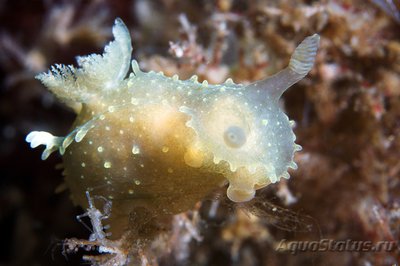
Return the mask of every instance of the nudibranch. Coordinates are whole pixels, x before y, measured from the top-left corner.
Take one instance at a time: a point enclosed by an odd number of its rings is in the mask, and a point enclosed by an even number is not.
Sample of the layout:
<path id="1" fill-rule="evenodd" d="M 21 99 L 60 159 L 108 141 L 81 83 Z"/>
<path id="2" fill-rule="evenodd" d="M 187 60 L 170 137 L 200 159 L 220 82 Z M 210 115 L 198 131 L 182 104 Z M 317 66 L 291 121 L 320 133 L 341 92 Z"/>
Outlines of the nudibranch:
<path id="1" fill-rule="evenodd" d="M 315 34 L 306 38 L 294 51 L 288 67 L 269 78 L 247 85 L 236 84 L 230 79 L 219 85 L 212 85 L 204 81 L 200 84 L 195 76 L 188 80 L 179 80 L 178 76 L 167 77 L 160 73 L 142 71 L 135 60 L 131 61 L 132 46 L 129 32 L 121 19 L 116 19 L 113 31 L 114 40 L 106 46 L 103 55 L 94 54 L 77 58 L 78 68 L 70 65 L 54 65 L 48 73 L 39 74 L 37 78 L 64 103 L 76 111 L 77 117 L 70 133 L 64 137 L 58 137 L 44 131 L 33 131 L 26 138 L 32 148 L 42 145 L 46 146 L 42 156 L 43 161 L 57 149 L 62 156 L 66 183 L 76 204 L 87 207 L 86 192 L 112 200 L 113 210 L 110 218 L 111 230 L 117 235 L 127 228 L 138 210 L 145 209 L 154 216 L 170 215 L 185 211 L 218 187 L 228 183 L 227 195 L 232 201 L 239 202 L 250 201 L 255 195 L 255 191 L 283 178 L 289 178 L 288 169 L 297 167 L 293 159 L 295 152 L 302 148 L 294 142 L 293 123 L 279 107 L 279 99 L 286 89 L 303 78 L 312 69 L 319 43 L 319 36 Z"/>

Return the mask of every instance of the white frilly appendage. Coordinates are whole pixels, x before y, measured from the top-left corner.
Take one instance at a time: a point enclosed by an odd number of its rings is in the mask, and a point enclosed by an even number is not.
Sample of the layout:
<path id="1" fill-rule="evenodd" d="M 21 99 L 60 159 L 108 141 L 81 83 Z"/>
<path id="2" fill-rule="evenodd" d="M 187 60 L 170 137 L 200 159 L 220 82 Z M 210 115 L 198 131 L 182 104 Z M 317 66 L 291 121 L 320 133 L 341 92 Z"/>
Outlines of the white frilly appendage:
<path id="1" fill-rule="evenodd" d="M 127 75 L 129 69 L 132 49 L 130 34 L 127 28 L 121 19 L 117 18 L 112 30 L 115 40 L 111 42 L 106 46 L 102 55 L 96 54 L 92 54 L 87 56 L 77 57 L 78 69 L 70 65 L 67 66 L 58 64 L 52 67 L 48 73 L 42 73 L 36 76 L 40 81 L 52 91 L 55 95 L 72 108 L 75 108 L 77 103 L 88 102 L 93 95 L 101 95 L 109 90 L 113 90 L 118 89 L 121 83 Z"/>
<path id="2" fill-rule="evenodd" d="M 59 149 L 64 139 L 63 137 L 58 137 L 44 131 L 33 131 L 27 135 L 26 140 L 30 145 L 31 148 L 35 148 L 39 146 L 40 145 L 45 145 L 46 147 L 42 154 L 41 159 L 44 160 L 48 158 L 51 153 Z"/>
<path id="3" fill-rule="evenodd" d="M 102 55 L 94 54 L 87 56 L 77 58 L 79 68 L 58 64 L 54 65 L 48 73 L 42 73 L 36 76 L 42 83 L 46 86 L 59 98 L 69 106 L 75 110 L 79 110 L 80 103 L 84 103 L 96 98 L 95 95 L 100 96 L 107 95 L 107 91 L 117 90 L 125 78 L 129 70 L 132 48 L 130 35 L 127 28 L 121 19 L 117 18 L 112 30 L 115 40 L 111 42 L 106 46 Z M 73 140 L 80 142 L 86 134 L 94 125 L 93 122 L 98 118 L 95 118 L 84 124 L 78 127 L 65 137 L 57 137 L 47 132 L 39 131 L 33 131 L 26 137 L 26 141 L 30 143 L 32 148 L 42 145 L 47 145 L 41 157 L 44 161 L 53 152 L 59 149 L 62 155 Z"/>
<path id="4" fill-rule="evenodd" d="M 65 137 L 54 136 L 50 133 L 43 131 L 33 131 L 27 135 L 26 140 L 30 144 L 31 148 L 35 148 L 40 145 L 46 145 L 46 148 L 42 154 L 42 160 L 46 160 L 53 151 L 59 150 L 60 154 L 63 155 L 68 146 L 74 141 L 79 142 L 85 137 L 89 130 L 94 127 L 94 122 L 101 116 L 97 116 L 82 125 L 77 127 Z"/>
<path id="5" fill-rule="evenodd" d="M 103 55 L 93 54 L 81 57 L 77 57 L 78 66 L 82 67 L 78 69 L 78 76 L 80 76 L 86 85 L 92 88 L 100 87 L 104 90 L 117 89 L 129 70 L 132 48 L 130 35 L 129 31 L 121 19 L 117 18 L 112 30 L 115 40 L 111 42 L 105 47 Z"/>

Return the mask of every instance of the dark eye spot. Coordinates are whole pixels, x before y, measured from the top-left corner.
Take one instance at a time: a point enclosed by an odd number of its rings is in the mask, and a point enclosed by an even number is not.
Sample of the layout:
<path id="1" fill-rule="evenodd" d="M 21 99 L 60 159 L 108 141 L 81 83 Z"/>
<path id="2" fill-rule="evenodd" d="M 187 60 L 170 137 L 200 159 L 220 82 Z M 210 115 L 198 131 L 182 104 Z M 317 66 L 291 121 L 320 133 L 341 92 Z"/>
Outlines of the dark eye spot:
<path id="1" fill-rule="evenodd" d="M 246 142 L 246 134 L 243 129 L 237 126 L 231 126 L 225 130 L 224 135 L 224 140 L 226 145 L 232 148 L 239 148 L 243 146 Z"/>

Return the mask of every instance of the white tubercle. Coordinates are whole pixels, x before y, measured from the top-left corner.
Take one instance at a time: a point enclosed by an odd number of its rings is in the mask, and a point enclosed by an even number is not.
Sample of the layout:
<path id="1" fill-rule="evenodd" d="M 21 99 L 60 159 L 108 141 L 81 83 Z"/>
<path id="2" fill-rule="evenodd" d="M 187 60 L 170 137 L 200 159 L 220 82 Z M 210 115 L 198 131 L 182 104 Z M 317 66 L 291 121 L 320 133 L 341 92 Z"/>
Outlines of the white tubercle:
<path id="1" fill-rule="evenodd" d="M 27 135 L 26 140 L 30 144 L 31 148 L 35 148 L 40 145 L 45 145 L 46 147 L 42 154 L 42 155 L 41 159 L 44 160 L 48 158 L 50 154 L 58 149 L 63 141 L 64 138 L 62 137 L 53 136 L 53 135 L 47 132 L 43 131 L 33 131 Z"/>

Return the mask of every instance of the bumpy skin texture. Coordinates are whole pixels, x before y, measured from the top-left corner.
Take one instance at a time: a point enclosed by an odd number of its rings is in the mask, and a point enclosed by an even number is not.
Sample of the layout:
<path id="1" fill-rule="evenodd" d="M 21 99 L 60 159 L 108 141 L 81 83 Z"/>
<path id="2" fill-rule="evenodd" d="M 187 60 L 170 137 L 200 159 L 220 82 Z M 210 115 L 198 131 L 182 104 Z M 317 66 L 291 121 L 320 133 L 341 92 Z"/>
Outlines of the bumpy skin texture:
<path id="1" fill-rule="evenodd" d="M 71 133 L 65 137 L 55 137 L 46 132 L 33 132 L 26 136 L 32 147 L 47 145 L 42 158 L 47 158 L 54 150 L 59 150 L 63 157 L 67 185 L 76 204 L 87 206 L 85 192 L 90 191 L 91 195 L 101 195 L 112 201 L 113 207 L 110 223 L 114 237 L 118 237 L 129 224 L 135 214 L 145 210 L 152 216 L 162 217 L 187 210 L 217 187 L 229 182 L 227 194 L 231 200 L 239 202 L 252 200 L 256 190 L 278 181 L 282 177 L 289 178 L 288 167 L 296 168 L 293 158 L 294 152 L 301 149 L 294 142 L 295 136 L 292 130 L 292 123 L 280 109 L 278 103 L 280 97 L 285 90 L 306 75 L 312 67 L 319 41 L 318 35 L 309 36 L 296 49 L 287 68 L 269 78 L 246 86 L 235 84 L 230 80 L 220 85 L 210 85 L 206 82 L 198 83 L 196 77 L 185 81 L 179 80 L 177 76 L 170 78 L 158 73 L 141 71 L 136 61 L 132 60 L 132 72 L 125 78 L 129 70 L 132 49 L 129 32 L 121 20 L 117 19 L 113 28 L 115 40 L 106 47 L 103 55 L 92 55 L 78 58 L 79 68 L 57 65 L 48 73 L 41 74 L 37 77 L 59 98 L 76 111 L 78 115 Z"/>

